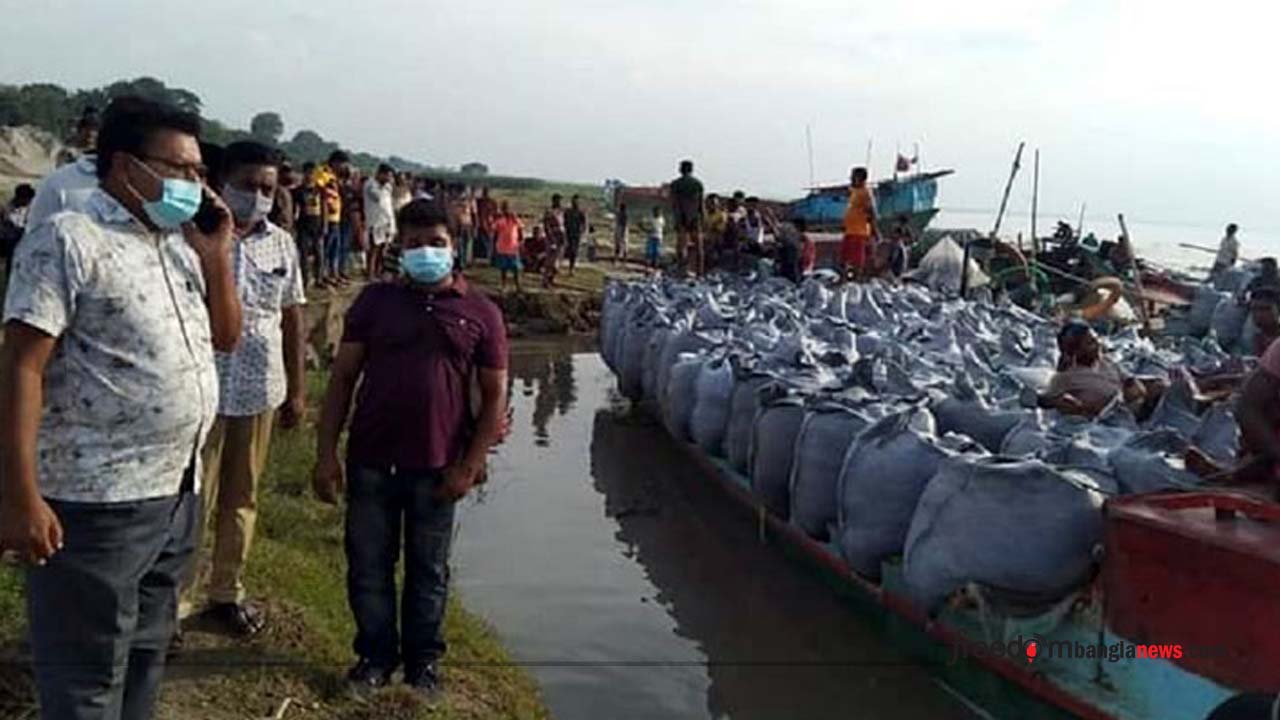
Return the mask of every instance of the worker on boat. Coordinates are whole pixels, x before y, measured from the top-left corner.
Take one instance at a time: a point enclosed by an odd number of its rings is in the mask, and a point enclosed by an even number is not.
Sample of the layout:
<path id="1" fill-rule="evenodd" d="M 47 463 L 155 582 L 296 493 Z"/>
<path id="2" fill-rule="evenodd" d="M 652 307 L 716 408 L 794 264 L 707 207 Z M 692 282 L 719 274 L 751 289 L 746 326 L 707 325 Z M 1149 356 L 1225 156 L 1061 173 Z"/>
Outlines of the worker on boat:
<path id="1" fill-rule="evenodd" d="M 1269 288 L 1280 290 L 1280 270 L 1277 265 L 1277 260 L 1273 257 L 1264 257 L 1258 261 L 1259 273 L 1249 281 L 1242 294 L 1242 300 L 1246 300 L 1251 297 L 1254 292 L 1261 288 Z"/>
<path id="2" fill-rule="evenodd" d="M 1209 275 L 1211 280 L 1217 278 L 1219 274 L 1234 267 L 1239 258 L 1239 241 L 1237 237 L 1238 227 L 1234 222 L 1226 226 L 1225 234 L 1220 243 L 1216 258 Z"/>
<path id="3" fill-rule="evenodd" d="M 1280 343 L 1272 342 L 1261 357 L 1257 369 L 1248 376 L 1236 400 L 1235 415 L 1241 433 L 1239 457 L 1234 467 L 1225 467 L 1205 456 L 1186 455 L 1187 470 L 1225 484 L 1273 484 L 1280 479 L 1280 403 L 1276 402 L 1280 394 Z"/>
<path id="4" fill-rule="evenodd" d="M 1090 325 L 1080 320 L 1070 320 L 1060 330 L 1057 338 L 1060 355 L 1057 370 L 1051 379 L 1047 391 L 1038 397 L 1039 407 L 1055 409 L 1065 414 L 1093 417 L 1099 415 L 1118 395 L 1139 420 L 1150 414 L 1164 389 L 1159 380 L 1147 382 L 1128 376 L 1102 355 L 1100 341 Z"/>
<path id="5" fill-rule="evenodd" d="M 866 281 L 870 267 L 869 254 L 872 242 L 878 239 L 877 220 L 874 199 L 867 182 L 868 174 L 866 167 L 854 167 L 851 172 L 851 187 L 849 200 L 844 217 L 844 231 L 840 253 L 840 260 L 843 280 Z"/>
<path id="6" fill-rule="evenodd" d="M 1249 293 L 1249 304 L 1250 316 L 1256 331 L 1253 341 L 1252 354 L 1257 357 L 1262 357 L 1270 346 L 1280 335 L 1280 287 L 1270 286 L 1262 286 Z"/>

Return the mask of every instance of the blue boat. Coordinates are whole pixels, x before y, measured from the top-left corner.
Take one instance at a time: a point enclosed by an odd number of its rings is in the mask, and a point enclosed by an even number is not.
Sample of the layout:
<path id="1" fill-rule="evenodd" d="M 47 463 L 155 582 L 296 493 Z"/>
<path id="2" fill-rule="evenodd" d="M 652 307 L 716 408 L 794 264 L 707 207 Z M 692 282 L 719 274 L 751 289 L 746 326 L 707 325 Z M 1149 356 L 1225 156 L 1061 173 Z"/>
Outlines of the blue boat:
<path id="1" fill-rule="evenodd" d="M 920 237 L 923 231 L 939 210 L 936 204 L 938 179 L 954 172 L 948 169 L 883 180 L 874 183 L 873 190 L 881 231 L 887 230 L 889 225 L 904 219 L 914 237 Z M 844 215 L 848 202 L 849 188 L 846 184 L 816 188 L 805 198 L 791 202 L 787 207 L 787 219 L 803 218 L 811 229 L 818 231 L 829 230 L 838 232 L 842 228 Z"/>

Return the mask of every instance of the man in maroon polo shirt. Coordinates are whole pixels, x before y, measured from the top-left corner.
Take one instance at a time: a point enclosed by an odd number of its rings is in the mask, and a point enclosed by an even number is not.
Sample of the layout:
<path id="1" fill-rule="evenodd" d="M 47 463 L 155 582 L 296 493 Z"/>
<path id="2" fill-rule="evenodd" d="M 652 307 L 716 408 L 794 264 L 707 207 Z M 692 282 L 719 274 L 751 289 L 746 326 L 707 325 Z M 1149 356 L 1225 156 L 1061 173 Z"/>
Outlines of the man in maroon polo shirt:
<path id="1" fill-rule="evenodd" d="M 448 587 L 448 560 L 455 505 L 481 477 L 488 449 L 500 438 L 507 385 L 507 340 L 501 312 L 489 299 L 452 272 L 454 247 L 445 213 L 429 200 L 414 200 L 400 211 L 397 221 L 402 278 L 366 286 L 349 311 L 322 412 L 314 486 L 320 499 L 334 504 L 346 485 L 345 547 L 348 560 L 348 598 L 358 628 L 353 647 L 359 658 L 347 678 L 358 690 L 385 686 L 398 665 L 404 663 L 406 683 L 431 699 L 439 692 L 437 661 L 446 651 L 442 630 Z M 406 569 L 402 600 L 402 626 L 397 634 L 395 571 L 403 534 Z M 338 442 L 357 385 L 359 389 L 349 435 L 345 471 L 338 457 Z M 477 380 L 481 398 L 478 418 L 472 413 L 471 390 Z"/>

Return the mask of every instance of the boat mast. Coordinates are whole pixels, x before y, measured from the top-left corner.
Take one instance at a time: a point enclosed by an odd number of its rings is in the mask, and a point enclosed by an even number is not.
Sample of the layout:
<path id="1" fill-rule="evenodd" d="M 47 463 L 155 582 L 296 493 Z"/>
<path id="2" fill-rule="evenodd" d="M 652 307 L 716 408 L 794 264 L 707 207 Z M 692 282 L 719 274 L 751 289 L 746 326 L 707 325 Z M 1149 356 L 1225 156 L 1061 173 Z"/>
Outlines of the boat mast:
<path id="1" fill-rule="evenodd" d="M 1034 155 L 1033 192 L 1031 214 L 1031 243 L 1033 255 L 1039 255 L 1039 241 L 1037 233 L 1038 188 L 1039 172 L 1039 149 L 1037 148 Z"/>
<path id="2" fill-rule="evenodd" d="M 809 183 L 810 191 L 815 187 L 814 170 L 814 161 L 812 140 L 810 124 L 806 124 L 806 139 L 808 155 Z"/>
<path id="3" fill-rule="evenodd" d="M 1007 205 L 1013 182 L 1020 168 L 1020 162 L 1025 143 L 1023 140 L 1019 145 L 1003 195 L 1001 203 L 991 235 L 991 239 L 996 239 L 998 235 L 1002 221 Z"/>

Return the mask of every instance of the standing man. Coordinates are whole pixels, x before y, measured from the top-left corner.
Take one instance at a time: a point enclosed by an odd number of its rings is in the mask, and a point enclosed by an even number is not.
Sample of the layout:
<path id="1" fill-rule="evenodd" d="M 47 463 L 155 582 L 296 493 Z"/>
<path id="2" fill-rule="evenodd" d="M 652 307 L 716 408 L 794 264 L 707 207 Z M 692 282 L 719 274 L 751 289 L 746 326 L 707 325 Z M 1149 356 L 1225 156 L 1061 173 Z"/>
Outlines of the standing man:
<path id="1" fill-rule="evenodd" d="M 700 277 L 704 272 L 704 251 L 702 241 L 703 195 L 703 184 L 692 175 L 694 167 L 692 160 L 682 160 L 679 165 L 679 177 L 670 184 L 671 206 L 677 233 L 677 263 L 686 271 Z"/>
<path id="2" fill-rule="evenodd" d="M 220 388 L 218 414 L 203 451 L 202 499 L 204 510 L 198 536 L 211 527 L 214 539 L 209 578 L 209 614 L 235 636 L 251 636 L 264 628 L 261 610 L 246 603 L 243 571 L 254 535 L 257 491 L 266 463 L 272 429 L 279 407 L 281 427 L 296 427 L 305 408 L 303 318 L 304 293 L 300 266 L 292 237 L 268 220 L 278 187 L 277 155 L 270 147 L 248 140 L 227 145 L 224 157 L 224 186 L 220 192 L 234 219 L 233 269 L 240 301 L 245 310 L 241 341 L 234 353 L 215 353 Z M 182 593 L 189 602 L 196 573 L 192 571 Z"/>
<path id="3" fill-rule="evenodd" d="M 232 223 L 225 205 L 202 187 L 198 117 L 141 100 L 115 113 L 108 108 L 99 139 L 97 159 L 101 188 L 90 196 L 85 212 L 62 212 L 34 229 L 20 245 L 6 304 L 0 395 L 0 449 L 3 459 L 0 543 L 30 564 L 26 579 L 31 647 L 42 716 L 47 720 L 150 719 L 175 621 L 178 583 L 194 549 L 200 450 L 216 416 L 218 388 L 213 350 L 232 351 L 242 324 L 231 261 Z M 214 211 L 205 231 L 192 222 L 204 194 Z"/>
<path id="4" fill-rule="evenodd" d="M 97 137 L 100 127 L 98 115 L 96 109 L 92 107 L 86 107 L 77 123 L 74 135 L 68 141 L 68 145 L 59 151 L 55 159 L 55 165 L 59 167 L 75 162 L 85 155 L 92 154 L 96 145 Z"/>
<path id="5" fill-rule="evenodd" d="M 490 190 L 489 186 L 483 186 L 479 197 L 476 202 L 476 216 L 478 239 L 475 257 L 493 259 L 495 239 L 495 224 L 498 218 L 498 204 L 490 195 Z"/>
<path id="6" fill-rule="evenodd" d="M 350 163 L 348 155 L 339 149 L 331 153 L 326 164 L 318 166 L 313 174 L 315 185 L 321 193 L 324 223 L 324 234 L 320 250 L 323 258 L 324 272 L 318 276 L 318 285 L 336 287 L 346 285 L 346 280 L 342 277 L 344 252 L 342 245 L 342 200 L 341 177 L 349 173 Z"/>
<path id="7" fill-rule="evenodd" d="M 627 251 L 628 221 L 628 209 L 625 202 L 619 203 L 615 214 L 614 259 L 615 264 L 626 259 Z"/>
<path id="8" fill-rule="evenodd" d="M 571 197 L 571 206 L 565 214 L 566 254 L 569 266 L 569 275 L 572 276 L 575 269 L 581 241 L 587 230 L 587 218 L 585 213 L 581 208 L 580 196 L 576 194 Z"/>
<path id="9" fill-rule="evenodd" d="M 292 167 L 286 160 L 282 160 L 279 165 L 279 178 L 271 211 L 268 219 L 275 225 L 289 234 L 291 238 L 295 236 L 296 228 L 296 212 L 293 200 L 293 191 L 297 184 L 297 178 Z"/>
<path id="10" fill-rule="evenodd" d="M 324 208 L 324 195 L 317 183 L 315 163 L 308 162 L 303 164 L 301 183 L 294 193 L 294 203 L 297 208 L 297 238 L 305 286 L 309 281 L 319 287 L 323 287 L 325 257 L 324 244 L 327 233 Z"/>
<path id="11" fill-rule="evenodd" d="M 867 186 L 868 173 L 865 167 L 854 167 L 851 173 L 851 189 L 849 201 L 844 218 L 844 234 L 841 246 L 842 279 L 846 281 L 851 279 L 861 282 L 866 278 L 869 260 L 868 256 L 869 246 L 874 239 L 878 239 L 874 201 L 870 190 Z"/>
<path id="12" fill-rule="evenodd" d="M 507 386 L 507 339 L 501 311 L 484 294 L 469 287 L 462 275 L 452 273 L 454 250 L 446 216 L 426 200 L 409 203 L 397 217 L 405 282 L 376 283 L 365 288 L 350 309 L 322 411 L 314 485 L 320 499 L 335 504 L 345 485 L 347 501 L 345 546 L 348 560 L 348 596 L 358 629 L 353 647 L 359 659 L 347 678 L 358 689 L 385 687 L 397 665 L 404 664 L 406 683 L 429 698 L 438 694 L 440 679 L 437 663 L 446 650 L 442 627 L 447 602 L 449 553 L 455 505 L 481 479 L 489 449 L 499 439 Z M 338 455 L 339 440 L 357 384 L 360 388 L 349 435 L 345 468 Z M 396 563 L 404 544 L 405 578 L 401 603 L 402 626 L 397 632 Z M 478 380 L 481 398 L 478 420 L 471 411 L 472 379 Z"/>
<path id="13" fill-rule="evenodd" d="M 393 186 L 394 172 L 390 165 L 384 163 L 379 166 L 375 175 L 366 180 L 363 191 L 364 213 L 368 235 L 367 245 L 368 249 L 367 261 L 368 279 L 371 281 L 381 276 L 383 254 L 386 246 L 392 241 L 395 235 L 395 221 L 393 205 Z"/>
<path id="14" fill-rule="evenodd" d="M 508 201 L 503 200 L 499 214 L 493 222 L 495 242 L 492 263 L 500 272 L 500 289 L 505 292 L 508 272 L 513 273 L 516 292 L 521 293 L 521 282 L 520 278 L 522 269 L 521 248 L 523 237 L 523 225 L 519 218 L 511 209 Z"/>
<path id="15" fill-rule="evenodd" d="M 1223 272 L 1234 267 L 1238 260 L 1240 247 L 1239 241 L 1237 237 L 1238 227 L 1234 222 L 1226 226 L 1225 234 L 1221 242 L 1210 273 L 1210 279 L 1214 279 Z"/>
<path id="16" fill-rule="evenodd" d="M 543 225 L 546 237 L 546 249 L 544 261 L 542 266 L 543 276 L 543 288 L 551 288 L 554 284 L 559 259 L 567 241 L 566 226 L 566 215 L 562 203 L 562 196 L 558 193 L 551 195 L 551 206 L 544 212 Z"/>

